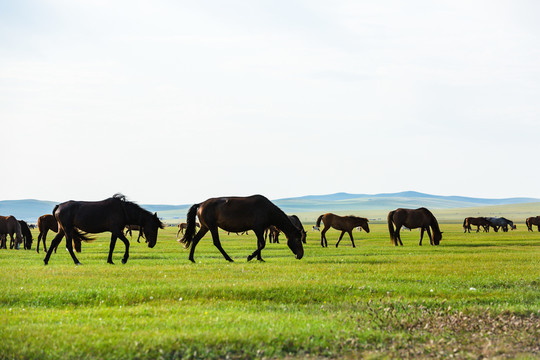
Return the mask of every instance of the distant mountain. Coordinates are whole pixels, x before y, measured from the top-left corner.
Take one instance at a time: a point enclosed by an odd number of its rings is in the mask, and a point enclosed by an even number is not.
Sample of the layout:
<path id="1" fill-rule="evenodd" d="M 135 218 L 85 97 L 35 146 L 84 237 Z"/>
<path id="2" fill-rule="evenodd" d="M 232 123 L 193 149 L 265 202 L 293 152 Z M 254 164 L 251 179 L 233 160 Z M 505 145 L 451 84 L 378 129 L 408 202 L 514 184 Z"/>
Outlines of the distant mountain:
<path id="1" fill-rule="evenodd" d="M 31 199 L 26 199 L 24 200 L 8 200 L 0 201 L 0 215 L 6 216 L 11 215 L 15 216 L 18 220 L 24 220 L 31 223 L 36 223 L 39 216 L 51 213 L 54 207 L 59 202 L 46 201 Z"/>
<path id="2" fill-rule="evenodd" d="M 321 195 L 313 195 L 273 200 L 274 203 L 287 213 L 347 211 L 379 210 L 392 209 L 400 207 L 411 208 L 425 207 L 433 209 L 446 209 L 489 206 L 540 202 L 540 199 L 532 198 L 514 198 L 494 199 L 476 198 L 457 196 L 443 196 L 427 194 L 411 191 L 406 192 L 375 194 L 360 194 L 340 193 Z M 13 215 L 20 219 L 35 223 L 39 216 L 51 212 L 57 202 L 34 200 L 9 200 L 0 202 L 0 215 Z M 167 220 L 183 221 L 191 204 L 184 205 L 140 205 L 151 212 L 157 212 L 160 217 Z"/>

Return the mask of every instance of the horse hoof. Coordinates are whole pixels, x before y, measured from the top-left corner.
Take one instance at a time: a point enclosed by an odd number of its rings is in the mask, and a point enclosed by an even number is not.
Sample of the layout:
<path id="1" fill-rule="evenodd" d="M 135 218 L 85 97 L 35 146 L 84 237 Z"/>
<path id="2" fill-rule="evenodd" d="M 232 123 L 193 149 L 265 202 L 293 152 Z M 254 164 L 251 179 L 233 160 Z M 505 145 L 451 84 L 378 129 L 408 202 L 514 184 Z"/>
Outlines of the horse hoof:
<path id="1" fill-rule="evenodd" d="M 126 264 L 127 262 L 127 258 L 126 260 L 122 259 L 121 263 L 122 261 L 122 264 Z"/>
<path id="2" fill-rule="evenodd" d="M 113 261 L 107 261 L 108 264 L 115 265 Z"/>
<path id="3" fill-rule="evenodd" d="M 252 260 L 253 257 L 251 255 L 247 257 L 247 260 L 248 262 Z"/>
<path id="4" fill-rule="evenodd" d="M 83 264 L 79 262 L 78 262 L 74 264 L 77 266 L 79 266 Z"/>
<path id="5" fill-rule="evenodd" d="M 48 265 L 48 261 L 44 261 L 44 264 L 45 266 Z"/>

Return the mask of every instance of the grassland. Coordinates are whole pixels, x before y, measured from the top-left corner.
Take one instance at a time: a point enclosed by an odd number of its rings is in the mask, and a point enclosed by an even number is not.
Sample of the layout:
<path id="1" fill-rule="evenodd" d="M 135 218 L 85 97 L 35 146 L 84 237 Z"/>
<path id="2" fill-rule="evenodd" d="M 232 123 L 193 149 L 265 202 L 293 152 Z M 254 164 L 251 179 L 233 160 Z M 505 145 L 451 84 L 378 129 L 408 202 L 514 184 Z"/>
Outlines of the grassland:
<path id="1" fill-rule="evenodd" d="M 162 231 L 154 250 L 132 241 L 130 261 L 124 266 L 120 262 L 124 246 L 118 242 L 114 258 L 117 265 L 107 265 L 108 235 L 102 233 L 95 242 L 83 245 L 83 251 L 78 257 L 84 265 L 76 267 L 63 248 L 54 254 L 48 266 L 43 265 L 43 252 L 8 250 L 0 250 L 0 338 L 0 358 L 11 359 L 225 358 L 359 358 L 540 358 L 540 232 L 528 233 L 522 223 L 514 232 L 464 234 L 459 224 L 442 224 L 443 240 L 438 247 L 418 246 L 419 231 L 406 232 L 402 235 L 405 246 L 397 248 L 390 245 L 385 224 L 373 224 L 371 233 L 355 232 L 357 248 L 352 248 L 347 238 L 335 249 L 338 231 L 328 232 L 329 248 L 320 248 L 319 233 L 309 231 L 304 259 L 297 261 L 285 244 L 268 244 L 263 253 L 266 263 L 245 260 L 255 247 L 254 235 L 242 236 L 222 234 L 222 245 L 236 262 L 228 264 L 207 237 L 200 243 L 195 254 L 196 264 L 188 263 L 187 252 L 175 240 L 176 229 L 168 228 Z"/>

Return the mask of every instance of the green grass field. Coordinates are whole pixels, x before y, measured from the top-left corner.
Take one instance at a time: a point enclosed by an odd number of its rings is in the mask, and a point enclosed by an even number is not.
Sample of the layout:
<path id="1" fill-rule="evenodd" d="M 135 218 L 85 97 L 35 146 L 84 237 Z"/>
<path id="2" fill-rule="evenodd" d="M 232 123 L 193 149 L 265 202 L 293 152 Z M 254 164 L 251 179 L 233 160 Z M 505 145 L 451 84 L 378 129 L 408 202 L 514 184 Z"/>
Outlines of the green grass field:
<path id="1" fill-rule="evenodd" d="M 402 232 L 404 247 L 391 247 L 386 224 L 374 224 L 370 234 L 354 231 L 357 248 L 352 248 L 347 237 L 336 250 L 337 231 L 328 232 L 329 248 L 319 246 L 320 233 L 309 231 L 303 260 L 296 260 L 286 244 L 268 244 L 262 254 L 266 263 L 245 261 L 256 245 L 254 235 L 242 236 L 221 234 L 223 247 L 236 261 L 230 264 L 224 260 L 208 236 L 201 241 L 195 254 L 196 265 L 187 260 L 188 252 L 175 241 L 176 228 L 161 230 L 155 249 L 132 241 L 130 261 L 122 266 L 123 243 L 118 242 L 114 257 L 115 265 L 105 264 L 109 247 L 108 234 L 101 234 L 96 241 L 83 245 L 83 252 L 77 256 L 83 265 L 76 267 L 62 245 L 47 266 L 43 265 L 44 252 L 29 251 L 0 250 L 1 287 L 0 296 L 0 358 L 11 359 L 225 358 L 405 358 L 540 358 L 540 232 L 528 233 L 523 224 L 518 224 L 518 230 L 506 233 L 464 234 L 460 224 L 442 224 L 444 235 L 440 246 L 418 246 L 419 231 Z"/>

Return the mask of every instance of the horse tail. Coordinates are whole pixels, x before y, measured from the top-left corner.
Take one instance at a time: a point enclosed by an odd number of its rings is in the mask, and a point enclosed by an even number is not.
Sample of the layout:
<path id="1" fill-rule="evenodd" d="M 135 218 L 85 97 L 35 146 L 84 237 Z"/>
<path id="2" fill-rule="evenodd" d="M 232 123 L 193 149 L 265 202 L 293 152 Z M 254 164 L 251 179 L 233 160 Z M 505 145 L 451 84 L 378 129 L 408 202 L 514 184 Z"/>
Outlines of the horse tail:
<path id="1" fill-rule="evenodd" d="M 185 245 L 183 246 L 187 249 L 189 248 L 194 237 L 196 232 L 196 217 L 198 209 L 201 204 L 194 204 L 189 208 L 187 215 L 187 226 L 184 233 L 184 236 L 178 241 Z"/>
<path id="2" fill-rule="evenodd" d="M 75 250 L 79 253 L 82 251 L 81 244 L 82 241 L 89 242 L 94 241 L 95 239 L 88 236 L 88 234 L 81 231 L 77 229 L 73 229 L 73 232 L 72 239 Z"/>
<path id="3" fill-rule="evenodd" d="M 317 220 L 316 225 L 318 227 L 320 227 L 320 223 L 324 214 L 322 215 L 320 215 Z"/>
<path id="4" fill-rule="evenodd" d="M 387 220 L 389 232 L 390 233 L 391 243 L 395 245 L 396 244 L 395 233 L 393 225 L 393 216 L 395 212 L 395 209 L 394 211 L 390 211 L 388 214 Z"/>

